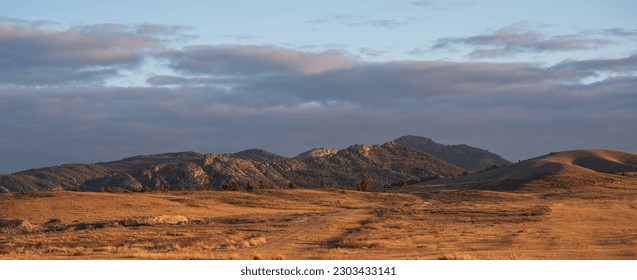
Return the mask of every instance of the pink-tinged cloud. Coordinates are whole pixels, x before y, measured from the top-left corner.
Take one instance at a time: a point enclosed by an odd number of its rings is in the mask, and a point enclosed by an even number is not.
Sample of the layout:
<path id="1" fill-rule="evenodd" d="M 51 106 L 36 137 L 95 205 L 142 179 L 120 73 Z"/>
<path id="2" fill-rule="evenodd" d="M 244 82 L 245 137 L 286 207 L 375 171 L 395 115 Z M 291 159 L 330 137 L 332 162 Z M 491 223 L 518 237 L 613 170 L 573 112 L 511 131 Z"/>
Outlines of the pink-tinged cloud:
<path id="1" fill-rule="evenodd" d="M 265 46 L 192 46 L 181 50 L 173 50 L 165 52 L 162 56 L 170 61 L 170 66 L 176 70 L 198 74 L 249 75 L 284 73 L 293 73 L 301 75 L 313 75 L 336 69 L 354 67 L 358 62 L 340 52 L 332 51 L 317 53 L 308 53 L 287 49 Z"/>

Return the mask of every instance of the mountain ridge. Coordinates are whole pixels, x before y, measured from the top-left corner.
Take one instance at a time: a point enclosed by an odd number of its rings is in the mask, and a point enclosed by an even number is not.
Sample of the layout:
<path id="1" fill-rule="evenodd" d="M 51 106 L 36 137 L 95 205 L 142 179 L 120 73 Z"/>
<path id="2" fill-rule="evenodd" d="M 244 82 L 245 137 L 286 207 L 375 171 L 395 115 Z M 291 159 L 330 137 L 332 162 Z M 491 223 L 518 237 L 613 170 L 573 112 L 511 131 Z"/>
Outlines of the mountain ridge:
<path id="1" fill-rule="evenodd" d="M 194 190 L 220 189 L 230 182 L 234 182 L 241 188 L 287 187 L 290 182 L 305 188 L 337 187 L 342 188 L 352 188 L 365 179 L 373 188 L 377 188 L 403 181 L 411 182 L 440 177 L 451 177 L 461 175 L 465 170 L 424 152 L 395 143 L 389 142 L 382 145 L 367 146 L 362 144 L 353 145 L 344 149 L 314 149 L 293 158 L 289 158 L 259 149 L 251 149 L 232 154 L 184 152 L 135 156 L 116 161 L 88 164 L 71 164 L 27 170 L 6 175 L 0 175 L 0 192 L 37 191 L 41 190 L 112 191 Z"/>

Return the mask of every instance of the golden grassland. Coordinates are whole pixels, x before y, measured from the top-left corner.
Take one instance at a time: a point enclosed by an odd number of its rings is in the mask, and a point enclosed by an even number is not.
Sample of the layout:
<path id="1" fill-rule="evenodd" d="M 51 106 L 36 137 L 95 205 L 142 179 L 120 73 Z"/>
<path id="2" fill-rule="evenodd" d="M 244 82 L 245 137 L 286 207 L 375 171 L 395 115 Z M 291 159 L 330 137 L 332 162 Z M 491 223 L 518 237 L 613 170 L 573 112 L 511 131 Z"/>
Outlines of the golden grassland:
<path id="1" fill-rule="evenodd" d="M 635 177 L 616 177 L 593 186 L 537 192 L 499 192 L 487 190 L 452 189 L 434 185 L 423 185 L 383 192 L 360 192 L 344 190 L 259 190 L 251 193 L 202 191 L 196 192 L 138 193 L 47 192 L 0 196 L 0 230 L 0 259 L 637 259 L 637 186 Z"/>

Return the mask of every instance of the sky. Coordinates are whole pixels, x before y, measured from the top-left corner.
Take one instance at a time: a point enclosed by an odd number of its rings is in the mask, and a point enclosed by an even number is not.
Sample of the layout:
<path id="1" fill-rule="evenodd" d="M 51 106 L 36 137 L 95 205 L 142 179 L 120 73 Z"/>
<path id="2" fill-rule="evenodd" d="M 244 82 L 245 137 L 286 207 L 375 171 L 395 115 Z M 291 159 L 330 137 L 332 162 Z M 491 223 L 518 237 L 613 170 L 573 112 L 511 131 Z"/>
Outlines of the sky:
<path id="1" fill-rule="evenodd" d="M 232 153 L 251 148 L 260 148 L 291 157 L 315 147 L 344 148 L 355 143 L 380 144 L 406 134 L 424 136 L 445 144 L 466 144 L 492 151 L 514 162 L 556 151 L 591 148 L 606 148 L 637 152 L 637 140 L 637 6 L 636 1 L 429 1 L 425 0 L 307 1 L 140 1 L 10 1 L 0 0 L 0 174 L 66 163 L 111 161 L 135 155 L 185 151 Z"/>

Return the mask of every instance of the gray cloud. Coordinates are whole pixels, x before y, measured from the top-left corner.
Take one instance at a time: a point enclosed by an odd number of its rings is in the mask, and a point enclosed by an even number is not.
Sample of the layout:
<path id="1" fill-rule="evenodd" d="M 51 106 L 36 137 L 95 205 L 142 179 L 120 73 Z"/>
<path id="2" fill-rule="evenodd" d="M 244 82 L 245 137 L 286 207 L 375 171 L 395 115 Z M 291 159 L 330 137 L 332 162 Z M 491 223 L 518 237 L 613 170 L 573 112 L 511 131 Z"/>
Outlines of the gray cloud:
<path id="1" fill-rule="evenodd" d="M 421 0 L 417 1 L 412 1 L 411 4 L 417 6 L 429 6 L 434 5 L 434 1 L 428 0 Z"/>
<path id="2" fill-rule="evenodd" d="M 627 37 L 637 37 L 637 30 L 631 30 L 623 28 L 611 28 L 607 29 L 604 29 L 599 33 L 610 36 Z"/>
<path id="3" fill-rule="evenodd" d="M 138 66 L 150 50 L 160 50 L 164 38 L 178 36 L 181 32 L 179 27 L 175 27 L 146 24 L 135 26 L 130 26 L 115 24 L 107 24 L 78 26 L 68 30 L 42 29 L 39 24 L 17 24 L 12 21 L 0 22 L 0 83 L 22 85 L 61 85 L 69 83 L 99 83 L 105 78 L 117 74 L 118 68 Z"/>
<path id="4" fill-rule="evenodd" d="M 9 23 L 20 26 L 25 27 L 34 28 L 38 28 L 43 26 L 52 25 L 57 25 L 57 22 L 46 20 L 41 20 L 33 21 L 16 18 L 10 17 L 0 16 L 0 23 Z"/>
<path id="5" fill-rule="evenodd" d="M 419 1 L 411 1 L 409 4 L 413 6 L 439 10 L 447 10 L 454 9 L 460 7 L 474 5 L 477 3 L 474 1 L 453 1 L 449 0 L 445 1 L 418 0 Z"/>
<path id="6" fill-rule="evenodd" d="M 550 68 L 543 68 L 525 63 L 460 63 L 433 61 L 411 61 L 380 63 L 361 63 L 335 52 L 317 54 L 255 46 L 225 47 L 200 46 L 172 52 L 164 55 L 173 68 L 183 73 L 196 75 L 191 77 L 162 76 L 152 77 L 147 82 L 156 85 L 213 86 L 227 89 L 235 96 L 244 96 L 235 100 L 240 103 L 256 103 L 268 106 L 281 103 L 289 105 L 297 103 L 316 102 L 323 104 L 385 105 L 443 96 L 468 96 L 472 94 L 489 95 L 516 91 L 519 97 L 528 91 L 536 95 L 544 90 L 548 92 L 567 83 L 577 82 L 582 78 L 583 66 L 570 66 L 560 65 Z"/>
<path id="7" fill-rule="evenodd" d="M 375 49 L 371 48 L 364 47 L 360 48 L 358 50 L 359 53 L 368 57 L 377 57 L 385 53 L 385 51 Z"/>
<path id="8" fill-rule="evenodd" d="M 167 75 L 155 75 L 157 76 L 152 76 L 147 79 L 146 82 L 154 86 L 178 86 L 189 87 L 212 86 L 217 86 L 221 88 L 226 88 L 231 87 L 238 84 L 245 83 L 248 79 L 241 77 L 216 77 L 212 76 L 200 77 L 186 77 Z"/>
<path id="9" fill-rule="evenodd" d="M 495 31 L 488 34 L 465 37 L 450 37 L 438 39 L 432 47 L 434 49 L 442 49 L 451 48 L 457 45 L 465 45 L 478 48 L 469 54 L 470 57 L 481 58 L 488 58 L 512 55 L 517 53 L 530 52 L 554 52 L 593 49 L 606 45 L 611 44 L 611 40 L 604 38 L 597 38 L 581 34 L 571 34 L 548 37 L 533 29 L 526 23 L 519 23 Z"/>
<path id="10" fill-rule="evenodd" d="M 590 76 L 596 76 L 601 73 L 626 73 L 630 74 L 634 71 L 637 71 L 637 54 L 634 54 L 628 57 L 619 59 L 595 59 L 580 61 L 568 60 L 560 63 L 552 67 L 552 69 L 567 69 L 571 71 L 577 71 L 581 77 Z"/>
<path id="11" fill-rule="evenodd" d="M 310 20 L 309 19 L 308 23 L 315 24 L 324 24 L 333 23 L 351 27 L 355 27 L 368 26 L 373 27 L 390 29 L 398 27 L 407 24 L 424 20 L 420 18 L 399 19 L 379 18 L 374 18 L 366 16 L 362 16 L 350 14 L 338 14 Z"/>

